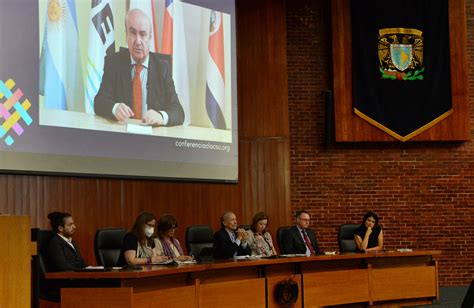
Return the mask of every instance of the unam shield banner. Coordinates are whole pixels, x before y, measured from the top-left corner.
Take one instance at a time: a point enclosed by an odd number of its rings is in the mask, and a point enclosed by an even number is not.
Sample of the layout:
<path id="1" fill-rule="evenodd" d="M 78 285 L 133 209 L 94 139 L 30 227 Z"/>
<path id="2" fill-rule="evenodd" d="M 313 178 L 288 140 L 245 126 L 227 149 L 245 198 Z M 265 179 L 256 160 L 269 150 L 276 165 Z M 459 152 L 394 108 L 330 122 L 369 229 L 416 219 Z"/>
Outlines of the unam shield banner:
<path id="1" fill-rule="evenodd" d="M 397 1 L 397 11 L 391 2 L 376 0 L 351 0 L 352 24 L 353 106 L 355 114 L 397 139 L 401 141 L 406 141 L 435 125 L 452 114 L 449 36 L 448 11 L 448 0 L 405 0 Z"/>

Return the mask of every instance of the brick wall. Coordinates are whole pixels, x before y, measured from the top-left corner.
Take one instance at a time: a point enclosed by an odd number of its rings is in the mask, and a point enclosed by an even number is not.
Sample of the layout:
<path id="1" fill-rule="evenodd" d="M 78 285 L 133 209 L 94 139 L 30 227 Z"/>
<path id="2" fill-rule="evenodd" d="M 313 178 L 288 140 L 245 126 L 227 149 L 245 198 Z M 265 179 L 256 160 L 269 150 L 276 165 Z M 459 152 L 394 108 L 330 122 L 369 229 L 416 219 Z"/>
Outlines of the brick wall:
<path id="1" fill-rule="evenodd" d="M 316 229 L 323 250 L 337 250 L 337 226 L 343 223 L 359 223 L 365 211 L 372 210 L 379 214 L 385 235 L 385 245 L 387 249 L 407 248 L 420 249 L 439 249 L 444 252 L 440 259 L 440 286 L 467 285 L 474 277 L 474 142 L 457 143 L 453 142 L 433 143 L 361 143 L 339 144 L 329 147 L 324 146 L 324 101 L 320 91 L 331 88 L 331 62 L 329 1 L 319 0 L 287 0 L 288 73 L 291 173 L 291 201 L 293 210 L 304 208 L 312 213 L 312 227 Z M 474 0 L 468 0 L 467 8 L 468 22 L 468 62 L 474 64 Z M 469 87 L 471 111 L 471 125 L 474 118 L 474 65 L 469 65 Z"/>

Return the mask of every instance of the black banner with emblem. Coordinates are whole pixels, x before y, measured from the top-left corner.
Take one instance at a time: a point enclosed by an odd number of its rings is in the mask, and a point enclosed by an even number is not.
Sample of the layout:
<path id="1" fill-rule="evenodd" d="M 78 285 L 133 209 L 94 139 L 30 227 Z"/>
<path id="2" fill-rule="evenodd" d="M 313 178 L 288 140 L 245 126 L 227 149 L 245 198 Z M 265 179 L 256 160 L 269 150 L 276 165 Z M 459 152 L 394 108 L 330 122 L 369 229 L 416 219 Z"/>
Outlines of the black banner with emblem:
<path id="1" fill-rule="evenodd" d="M 401 0 L 397 1 L 375 0 L 351 0 L 352 24 L 352 66 L 353 102 L 354 112 L 363 119 L 401 141 L 406 141 L 443 120 L 452 113 L 448 10 L 448 0 Z"/>

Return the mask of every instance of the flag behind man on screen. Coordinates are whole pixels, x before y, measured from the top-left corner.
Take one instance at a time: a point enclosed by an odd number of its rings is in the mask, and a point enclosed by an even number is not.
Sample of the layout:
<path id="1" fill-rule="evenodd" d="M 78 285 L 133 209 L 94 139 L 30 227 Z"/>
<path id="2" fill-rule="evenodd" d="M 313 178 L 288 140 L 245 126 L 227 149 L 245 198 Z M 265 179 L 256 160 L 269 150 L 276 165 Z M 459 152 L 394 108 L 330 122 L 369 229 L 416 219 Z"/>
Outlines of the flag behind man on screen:
<path id="1" fill-rule="evenodd" d="M 99 0 L 91 0 L 91 11 L 89 23 L 89 28 L 87 72 L 86 84 L 85 103 L 85 111 L 88 113 L 94 113 L 94 98 L 96 95 L 102 81 L 105 54 L 110 54 L 115 52 L 115 46 L 114 23 L 112 8 L 109 0 L 97 1 Z"/>
<path id="2" fill-rule="evenodd" d="M 44 96 L 44 108 L 59 109 L 77 111 L 84 111 L 84 89 L 80 55 L 79 40 L 75 0 L 52 0 L 48 2 L 45 21 L 45 29 L 40 62 L 40 94 Z"/>

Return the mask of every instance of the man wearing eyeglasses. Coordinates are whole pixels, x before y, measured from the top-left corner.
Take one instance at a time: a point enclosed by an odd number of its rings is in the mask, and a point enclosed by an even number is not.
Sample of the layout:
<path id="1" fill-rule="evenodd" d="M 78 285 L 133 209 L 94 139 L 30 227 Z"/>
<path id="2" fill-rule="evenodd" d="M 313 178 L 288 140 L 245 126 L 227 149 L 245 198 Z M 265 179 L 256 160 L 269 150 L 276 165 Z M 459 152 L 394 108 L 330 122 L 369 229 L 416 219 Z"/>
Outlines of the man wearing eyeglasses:
<path id="1" fill-rule="evenodd" d="M 310 222 L 310 215 L 306 210 L 301 210 L 296 212 L 295 216 L 296 220 L 296 225 L 287 230 L 283 234 L 283 252 L 286 254 L 304 254 L 308 256 L 320 254 L 322 253 L 317 242 L 316 237 L 314 230 L 309 228 Z"/>

